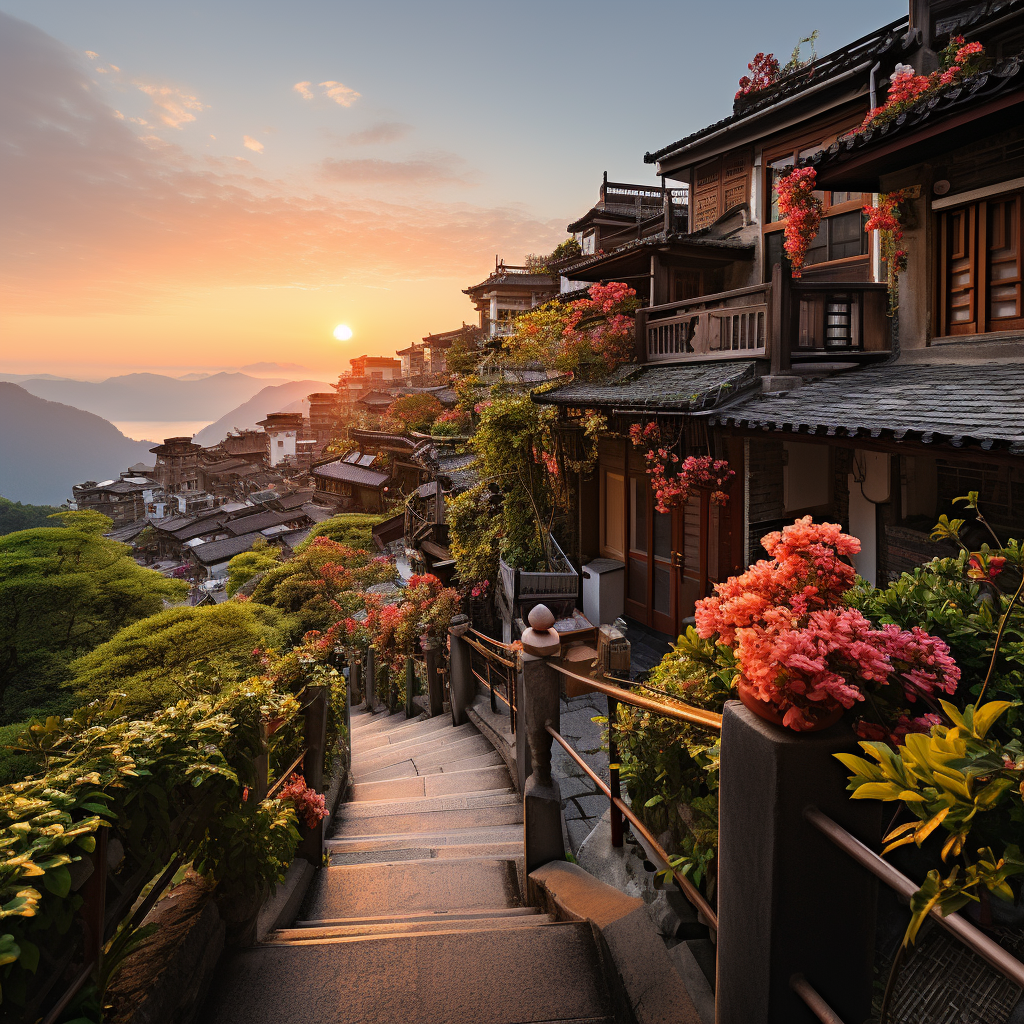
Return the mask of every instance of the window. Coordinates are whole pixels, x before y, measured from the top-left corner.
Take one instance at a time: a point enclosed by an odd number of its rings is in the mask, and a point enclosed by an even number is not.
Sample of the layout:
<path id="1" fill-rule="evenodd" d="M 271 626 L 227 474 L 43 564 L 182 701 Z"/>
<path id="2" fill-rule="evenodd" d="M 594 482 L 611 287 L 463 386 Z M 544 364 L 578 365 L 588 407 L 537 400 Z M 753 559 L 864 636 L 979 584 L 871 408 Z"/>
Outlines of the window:
<path id="1" fill-rule="evenodd" d="M 815 195 L 822 201 L 823 207 L 821 226 L 805 257 L 805 267 L 856 257 L 866 257 L 868 252 L 868 236 L 863 230 L 863 217 L 861 209 L 865 199 L 863 193 L 844 191 L 815 191 Z M 848 129 L 826 129 L 819 142 L 810 146 L 808 138 L 765 153 L 765 181 L 764 240 L 765 280 L 770 280 L 773 267 L 783 260 L 784 221 L 780 216 L 775 188 L 777 182 L 797 164 L 830 145 Z"/>
<path id="2" fill-rule="evenodd" d="M 940 330 L 942 335 L 964 335 L 1024 329 L 1020 244 L 1022 221 L 1022 193 L 998 197 L 944 211 L 940 215 Z"/>
<path id="3" fill-rule="evenodd" d="M 284 447 L 284 443 L 282 440 L 278 440 L 276 445 L 280 448 Z"/>
<path id="4" fill-rule="evenodd" d="M 623 474 L 604 470 L 601 476 L 601 514 L 600 553 L 603 557 L 624 560 L 624 539 L 625 487 Z"/>

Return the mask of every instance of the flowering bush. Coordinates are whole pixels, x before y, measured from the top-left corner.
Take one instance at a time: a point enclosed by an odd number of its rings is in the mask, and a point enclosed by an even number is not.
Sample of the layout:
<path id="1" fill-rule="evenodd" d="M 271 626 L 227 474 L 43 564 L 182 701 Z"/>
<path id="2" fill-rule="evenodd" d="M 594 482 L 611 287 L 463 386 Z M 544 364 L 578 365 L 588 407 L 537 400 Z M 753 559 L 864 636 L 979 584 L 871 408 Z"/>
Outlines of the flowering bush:
<path id="1" fill-rule="evenodd" d="M 303 774 L 293 773 L 278 793 L 278 800 L 290 800 L 293 804 L 297 814 L 310 829 L 315 828 L 318 823 L 328 816 L 324 795 L 307 786 Z"/>
<path id="2" fill-rule="evenodd" d="M 459 409 L 450 409 L 440 414 L 434 421 L 430 429 L 430 434 L 438 436 L 457 436 L 468 431 L 471 421 L 471 417 L 466 411 Z"/>
<path id="3" fill-rule="evenodd" d="M 898 64 L 891 77 L 889 89 L 884 103 L 868 112 L 860 126 L 852 134 L 859 134 L 869 129 L 884 126 L 897 118 L 924 98 L 979 72 L 985 64 L 985 53 L 982 44 L 975 42 L 966 44 L 962 36 L 952 35 L 946 47 L 940 54 L 941 68 L 927 76 L 915 74 L 911 65 Z"/>
<path id="4" fill-rule="evenodd" d="M 809 515 L 782 530 L 765 535 L 761 543 L 773 558 L 759 561 L 740 576 L 716 585 L 716 595 L 699 601 L 695 612 L 698 635 L 733 649 L 740 686 L 746 686 L 753 697 L 773 707 L 787 727 L 802 730 L 814 728 L 841 708 L 849 709 L 871 695 L 870 708 L 878 720 L 865 728 L 871 732 L 876 724 L 887 730 L 929 728 L 930 722 L 901 718 L 908 705 L 921 700 L 931 707 L 937 694 L 955 692 L 960 674 L 945 642 L 916 627 L 906 630 L 890 624 L 877 629 L 859 610 L 844 605 L 843 598 L 853 585 L 856 571 L 842 559 L 861 550 L 859 541 L 834 524 L 815 524 Z"/>
<path id="5" fill-rule="evenodd" d="M 771 53 L 758 52 L 747 66 L 751 74 L 743 76 L 739 81 L 739 89 L 735 95 L 735 99 L 761 91 L 768 88 L 778 80 L 780 73 L 780 65 L 778 59 Z"/>
<path id="6" fill-rule="evenodd" d="M 711 488 L 711 498 L 714 503 L 724 505 L 728 499 L 725 489 L 735 474 L 724 460 L 715 460 L 708 456 L 690 456 L 682 460 L 664 444 L 659 426 L 652 422 L 644 426 L 634 424 L 628 433 L 634 446 L 644 448 L 645 465 L 655 493 L 655 507 L 661 514 L 686 504 L 694 488 Z M 672 475 L 669 468 L 678 464 L 678 470 Z"/>
<path id="7" fill-rule="evenodd" d="M 583 373 L 612 370 L 634 358 L 635 312 L 639 305 L 635 290 L 621 282 L 591 285 L 587 298 L 578 299 L 566 305 L 553 301 L 516 319 L 514 332 L 503 340 L 503 346 L 519 364 L 538 360 L 547 367 L 565 372 Z"/>
<path id="8" fill-rule="evenodd" d="M 415 430 L 426 430 L 443 412 L 442 404 L 435 395 L 419 393 L 404 395 L 394 400 L 388 408 L 386 415 L 387 419 L 395 422 L 408 429 Z"/>
<path id="9" fill-rule="evenodd" d="M 866 204 L 862 209 L 867 218 L 864 231 L 870 232 L 876 230 L 880 232 L 880 249 L 887 268 L 887 279 L 891 309 L 895 310 L 898 297 L 898 275 L 906 270 L 908 252 L 901 245 L 903 237 L 903 216 L 901 207 L 910 197 L 910 189 L 903 189 L 878 195 L 878 205 Z"/>
<path id="10" fill-rule="evenodd" d="M 823 201 L 815 195 L 816 171 L 810 167 L 795 168 L 777 181 L 775 186 L 777 195 L 780 215 L 786 219 L 784 234 L 784 248 L 792 266 L 792 277 L 800 277 L 808 248 L 817 235 L 820 227 Z"/>

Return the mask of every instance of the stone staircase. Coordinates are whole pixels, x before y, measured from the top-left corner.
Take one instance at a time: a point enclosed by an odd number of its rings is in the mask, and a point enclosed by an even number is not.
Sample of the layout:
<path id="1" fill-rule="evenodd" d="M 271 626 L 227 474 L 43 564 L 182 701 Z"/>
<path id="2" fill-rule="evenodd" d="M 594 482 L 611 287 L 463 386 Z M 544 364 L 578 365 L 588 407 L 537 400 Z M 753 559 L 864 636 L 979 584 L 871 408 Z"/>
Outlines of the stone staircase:
<path id="1" fill-rule="evenodd" d="M 362 711 L 352 716 L 352 801 L 343 805 L 326 844 L 331 863 L 318 873 L 295 925 L 273 933 L 261 944 L 230 957 L 203 1018 L 211 1024 L 291 1024 L 375 1022 L 382 1024 L 519 1024 L 562 1021 L 577 1024 L 613 1024 L 614 1016 L 590 924 L 560 921 L 523 904 L 518 863 L 522 856 L 522 802 L 498 753 L 472 725 L 453 727 L 448 716 L 426 719 Z"/>

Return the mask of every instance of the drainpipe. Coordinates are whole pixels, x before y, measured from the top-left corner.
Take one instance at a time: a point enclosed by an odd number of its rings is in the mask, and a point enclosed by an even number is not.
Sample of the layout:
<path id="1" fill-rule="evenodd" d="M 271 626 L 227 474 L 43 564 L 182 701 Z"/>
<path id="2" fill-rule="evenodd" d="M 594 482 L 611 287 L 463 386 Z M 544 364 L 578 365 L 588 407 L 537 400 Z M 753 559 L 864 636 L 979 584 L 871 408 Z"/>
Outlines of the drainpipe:
<path id="1" fill-rule="evenodd" d="M 881 68 L 881 61 L 877 61 L 871 68 L 869 74 L 869 109 L 874 110 L 877 106 L 876 72 Z"/>

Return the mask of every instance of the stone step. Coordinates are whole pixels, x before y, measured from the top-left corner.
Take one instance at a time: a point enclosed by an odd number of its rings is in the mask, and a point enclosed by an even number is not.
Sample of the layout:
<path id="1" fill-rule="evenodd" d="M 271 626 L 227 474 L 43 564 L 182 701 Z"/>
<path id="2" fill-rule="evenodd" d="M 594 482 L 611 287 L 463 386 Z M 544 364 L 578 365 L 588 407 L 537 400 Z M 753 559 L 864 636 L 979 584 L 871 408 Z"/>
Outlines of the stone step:
<path id="1" fill-rule="evenodd" d="M 390 915 L 432 911 L 448 911 L 521 906 L 516 866 L 513 861 L 491 860 L 448 859 L 412 861 L 329 867 L 318 872 L 300 916 L 305 921 Z"/>
<path id="2" fill-rule="evenodd" d="M 492 748 L 490 751 L 465 757 L 456 757 L 444 763 L 426 763 L 426 758 L 409 759 L 388 767 L 363 773 L 353 771 L 353 782 L 357 784 L 411 778 L 421 776 L 460 772 L 482 767 L 492 767 L 504 764 L 500 754 Z"/>
<path id="3" fill-rule="evenodd" d="M 454 730 L 450 717 L 441 715 L 431 719 L 418 719 L 404 720 L 389 728 L 368 730 L 353 730 L 352 742 L 353 750 L 359 752 L 372 750 L 379 747 L 398 744 L 416 736 L 428 736 L 448 730 Z"/>
<path id="4" fill-rule="evenodd" d="M 330 865 L 341 865 L 430 859 L 471 858 L 515 859 L 523 857 L 523 842 L 520 828 L 519 839 L 511 841 L 454 845 L 419 845 L 404 849 L 391 848 L 358 852 L 330 852 Z"/>
<path id="5" fill-rule="evenodd" d="M 362 720 L 352 723 L 352 736 L 365 737 L 378 730 L 388 730 L 398 728 L 402 726 L 429 721 L 421 713 L 410 719 L 405 716 L 404 710 L 401 710 L 392 715 L 385 712 L 377 713 L 371 716 L 363 716 Z"/>
<path id="6" fill-rule="evenodd" d="M 458 810 L 441 810 L 380 815 L 375 817 L 342 820 L 332 823 L 331 838 L 338 839 L 387 834 L 411 834 L 427 832 L 445 832 L 452 829 L 470 829 L 496 825 L 520 824 L 523 819 L 523 807 L 518 798 L 504 805 L 474 807 Z"/>
<path id="7" fill-rule="evenodd" d="M 343 805 L 340 816 L 341 821 L 352 821 L 383 816 L 426 813 L 435 811 L 466 810 L 480 807 L 517 806 L 521 799 L 512 788 L 501 790 L 460 793 L 403 800 L 365 801 Z"/>
<path id="8" fill-rule="evenodd" d="M 355 924 L 317 924 L 280 930 L 269 935 L 266 941 L 274 943 L 321 942 L 340 940 L 359 940 L 393 935 L 432 934 L 470 929 L 474 930 L 507 929 L 550 925 L 556 920 L 552 915 L 536 913 L 517 917 L 488 913 L 453 915 L 444 914 L 426 915 L 416 921 L 404 920 L 389 922 L 362 922 Z"/>
<path id="9" fill-rule="evenodd" d="M 353 758 L 353 773 L 354 781 L 377 781 L 368 777 L 380 771 L 387 770 L 407 761 L 411 761 L 419 773 L 423 768 L 446 765 L 469 757 L 478 756 L 496 752 L 487 739 L 477 734 L 466 738 L 460 739 L 450 744 L 424 744 L 401 754 L 397 753 L 389 757 L 381 757 L 373 760 Z"/>
<path id="10" fill-rule="evenodd" d="M 417 736 L 397 744 L 385 746 L 366 751 L 353 750 L 352 758 L 353 764 L 361 771 L 368 771 L 394 764 L 406 759 L 415 759 L 421 756 L 459 748 L 461 744 L 465 744 L 481 739 L 480 752 L 492 748 L 488 740 L 479 733 L 471 723 L 457 729 L 449 728 L 425 737 Z"/>
<path id="11" fill-rule="evenodd" d="M 381 801 L 414 799 L 418 797 L 431 797 L 464 792 L 481 792 L 489 790 L 508 790 L 512 785 L 506 766 L 501 765 L 492 767 L 371 783 L 362 783 L 352 786 L 349 803 L 345 805 L 346 809 L 357 803 L 365 801 Z"/>
<path id="12" fill-rule="evenodd" d="M 559 923 L 536 928 L 487 929 L 296 944 L 269 944 L 237 952 L 224 960 L 216 989 L 198 1017 L 207 1024 L 252 1024 L 257 1021 L 272 1021 L 276 1024 L 363 1024 L 367 1022 L 436 1022 L 440 1024 L 522 1024 L 526 1022 L 610 1022 L 609 1001 L 590 924 Z M 374 979 L 372 984 L 357 984 L 357 979 Z"/>
<path id="13" fill-rule="evenodd" d="M 332 855 L 379 853 L 383 851 L 404 851 L 420 848 L 433 849 L 497 843 L 515 845 L 521 854 L 523 839 L 523 829 L 521 824 L 507 826 L 493 826 L 486 828 L 469 828 L 430 833 L 380 835 L 325 839 L 325 849 Z"/>
<path id="14" fill-rule="evenodd" d="M 478 919 L 525 917 L 541 915 L 541 911 L 532 907 L 496 907 L 476 910 L 443 912 L 427 911 L 410 914 L 389 915 L 358 918 L 342 918 L 310 921 L 298 919 L 292 927 L 296 929 L 369 924 L 389 924 L 398 925 L 439 919 L 472 921 Z"/>

